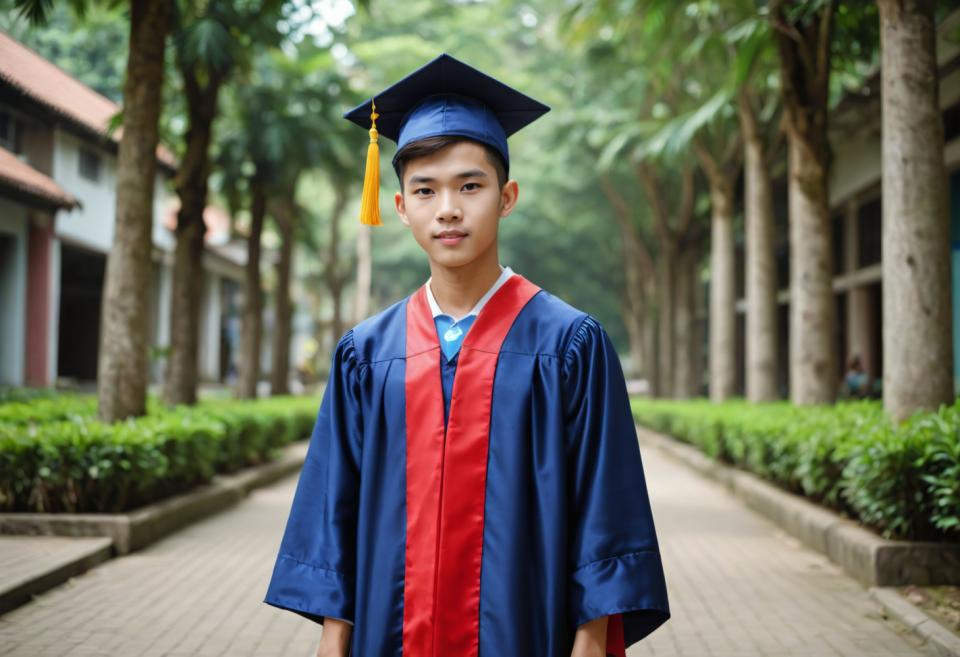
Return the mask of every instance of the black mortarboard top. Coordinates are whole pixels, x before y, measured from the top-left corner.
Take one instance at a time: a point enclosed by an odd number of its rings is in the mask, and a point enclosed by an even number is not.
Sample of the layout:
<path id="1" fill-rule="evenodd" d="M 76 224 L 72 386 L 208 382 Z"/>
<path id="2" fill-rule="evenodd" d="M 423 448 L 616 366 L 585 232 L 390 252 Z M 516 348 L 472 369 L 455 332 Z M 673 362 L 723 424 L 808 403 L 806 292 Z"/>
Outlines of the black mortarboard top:
<path id="1" fill-rule="evenodd" d="M 429 137 L 443 135 L 461 135 L 489 145 L 501 155 L 509 169 L 508 137 L 546 113 L 550 108 L 457 59 L 445 52 L 369 100 L 342 115 L 362 128 L 369 129 L 371 140 L 368 150 L 360 221 L 365 224 L 380 225 L 379 200 L 379 147 L 377 141 L 379 134 L 398 143 L 398 152 L 408 143 Z"/>

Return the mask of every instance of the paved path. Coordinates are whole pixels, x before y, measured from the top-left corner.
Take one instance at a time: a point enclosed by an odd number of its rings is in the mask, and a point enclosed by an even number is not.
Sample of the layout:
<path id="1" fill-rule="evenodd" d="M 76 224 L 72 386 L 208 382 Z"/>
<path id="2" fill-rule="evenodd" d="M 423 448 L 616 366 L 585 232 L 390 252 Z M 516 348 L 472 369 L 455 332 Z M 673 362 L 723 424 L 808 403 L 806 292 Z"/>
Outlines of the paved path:
<path id="1" fill-rule="evenodd" d="M 629 657 L 663 656 L 678 657 L 879 657 L 935 655 L 901 625 L 882 619 L 881 608 L 868 597 L 868 591 L 822 555 L 807 548 L 761 516 L 749 510 L 721 485 L 703 478 L 652 447 L 641 443 L 645 471 L 649 482 L 657 531 L 661 541 L 672 619 L 628 652 Z"/>
<path id="2" fill-rule="evenodd" d="M 311 657 L 319 637 L 319 625 L 261 603 L 296 483 L 294 477 L 257 492 L 234 509 L 177 533 L 140 552 L 112 560 L 0 618 L 0 655 L 23 657 Z M 681 657 L 861 657 L 934 655 L 909 634 L 882 618 L 865 590 L 822 557 L 810 551 L 743 506 L 720 486 L 705 480 L 648 446 L 642 448 L 666 570 L 673 618 L 629 652 L 630 657 L 660 656 Z"/>

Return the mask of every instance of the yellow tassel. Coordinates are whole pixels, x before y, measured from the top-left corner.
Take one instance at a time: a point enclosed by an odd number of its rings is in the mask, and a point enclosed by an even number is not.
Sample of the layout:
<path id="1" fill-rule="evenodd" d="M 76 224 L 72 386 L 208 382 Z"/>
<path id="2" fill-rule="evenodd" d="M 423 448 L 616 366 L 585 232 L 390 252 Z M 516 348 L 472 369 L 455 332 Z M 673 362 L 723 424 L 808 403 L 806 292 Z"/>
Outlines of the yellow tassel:
<path id="1" fill-rule="evenodd" d="M 379 115 L 375 110 L 375 103 L 372 103 L 370 138 L 367 154 L 365 174 L 360 213 L 360 223 L 367 225 L 381 225 L 379 201 L 379 156 L 378 133 L 376 126 L 376 120 Z"/>

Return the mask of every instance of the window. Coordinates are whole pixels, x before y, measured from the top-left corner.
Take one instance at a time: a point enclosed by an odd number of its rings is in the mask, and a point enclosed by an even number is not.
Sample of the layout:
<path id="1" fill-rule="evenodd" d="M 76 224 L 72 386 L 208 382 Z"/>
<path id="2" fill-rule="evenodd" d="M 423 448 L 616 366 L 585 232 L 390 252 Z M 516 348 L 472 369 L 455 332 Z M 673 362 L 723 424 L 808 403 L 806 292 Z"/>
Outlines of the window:
<path id="1" fill-rule="evenodd" d="M 878 196 L 873 199 L 860 205 L 857 214 L 859 241 L 859 268 L 881 263 L 882 233 L 882 197 Z"/>
<path id="2" fill-rule="evenodd" d="M 16 154 L 20 154 L 22 150 L 22 144 L 23 124 L 8 112 L 0 110 L 0 146 Z"/>
<path id="3" fill-rule="evenodd" d="M 947 143 L 960 135 L 960 103 L 957 103 L 943 112 L 942 116 L 944 131 L 944 142 Z"/>
<path id="4" fill-rule="evenodd" d="M 95 182 L 99 180 L 100 172 L 100 156 L 90 150 L 85 148 L 81 148 L 79 154 L 79 172 L 82 177 Z"/>

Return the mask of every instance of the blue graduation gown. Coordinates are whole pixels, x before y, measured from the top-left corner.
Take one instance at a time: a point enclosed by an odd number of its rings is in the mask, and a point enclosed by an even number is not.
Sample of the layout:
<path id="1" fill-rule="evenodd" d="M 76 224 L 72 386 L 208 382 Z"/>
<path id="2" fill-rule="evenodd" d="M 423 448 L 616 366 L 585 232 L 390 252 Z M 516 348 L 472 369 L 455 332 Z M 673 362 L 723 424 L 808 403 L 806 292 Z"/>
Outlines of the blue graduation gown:
<path id="1" fill-rule="evenodd" d="M 620 654 L 670 618 L 664 574 L 637 439 L 619 359 L 605 330 L 596 319 L 515 274 L 486 302 L 453 361 L 445 363 L 423 287 L 346 332 L 339 341 L 264 602 L 322 623 L 326 616 L 352 621 L 351 657 L 569 657 L 577 625 L 608 614 L 608 654 Z"/>

